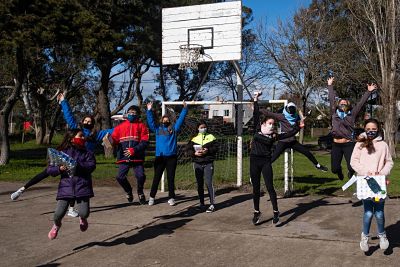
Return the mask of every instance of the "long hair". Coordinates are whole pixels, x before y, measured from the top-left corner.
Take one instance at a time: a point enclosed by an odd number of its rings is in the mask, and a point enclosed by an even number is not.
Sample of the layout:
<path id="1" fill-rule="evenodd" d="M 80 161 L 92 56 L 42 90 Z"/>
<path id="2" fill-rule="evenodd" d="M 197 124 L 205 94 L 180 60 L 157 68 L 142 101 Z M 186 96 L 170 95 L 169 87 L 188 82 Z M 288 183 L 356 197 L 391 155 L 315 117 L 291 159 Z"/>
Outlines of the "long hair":
<path id="1" fill-rule="evenodd" d="M 368 152 L 368 154 L 374 153 L 375 152 L 375 148 L 373 143 L 373 139 L 368 138 L 368 137 L 364 135 L 361 137 L 359 137 L 357 141 L 362 143 L 360 147 L 361 148 L 366 148 Z M 368 123 L 374 123 L 377 127 L 378 135 L 382 134 L 381 133 L 381 129 L 379 121 L 375 119 L 371 118 L 372 119 L 365 120 L 364 125 L 364 129 Z"/>
<path id="2" fill-rule="evenodd" d="M 73 146 L 72 141 L 73 138 L 80 132 L 82 132 L 82 130 L 78 128 L 76 129 L 71 129 L 66 132 L 63 139 L 61 143 L 57 148 L 57 150 L 61 151 L 66 149 L 72 146 Z"/>

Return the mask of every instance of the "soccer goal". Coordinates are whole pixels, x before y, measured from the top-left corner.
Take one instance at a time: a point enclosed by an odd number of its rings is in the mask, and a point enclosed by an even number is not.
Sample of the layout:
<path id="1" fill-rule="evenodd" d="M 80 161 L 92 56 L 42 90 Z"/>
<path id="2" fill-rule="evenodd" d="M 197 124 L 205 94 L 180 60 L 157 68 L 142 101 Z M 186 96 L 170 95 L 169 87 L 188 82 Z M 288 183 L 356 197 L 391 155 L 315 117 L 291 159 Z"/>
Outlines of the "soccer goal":
<path id="1" fill-rule="evenodd" d="M 186 146 L 189 140 L 197 134 L 197 125 L 200 120 L 206 120 L 209 132 L 217 138 L 218 144 L 218 150 L 214 164 L 214 180 L 228 185 L 240 187 L 242 185 L 250 182 L 249 165 L 250 144 L 253 136 L 253 102 L 245 101 L 241 102 L 237 101 L 191 101 L 186 103 L 189 107 L 189 112 L 181 129 L 178 135 L 178 165 L 176 171 L 176 180 L 179 180 L 179 184 L 183 185 L 183 189 L 191 188 L 195 183 L 193 168 L 191 159 L 186 152 Z M 293 152 L 291 149 L 284 152 L 284 156 L 278 159 L 274 164 L 274 181 L 276 188 L 284 190 L 286 196 L 293 190 Z M 182 108 L 183 101 L 167 101 L 162 103 L 162 115 L 167 115 L 171 118 L 173 122 L 177 119 Z M 269 107 L 277 110 L 287 104 L 287 100 L 264 100 L 258 102 L 262 108 Z M 242 106 L 243 118 L 243 126 L 244 130 L 242 136 L 238 136 L 236 130 L 236 114 Z M 161 191 L 164 192 L 165 188 L 165 181 L 163 175 L 161 185 Z"/>

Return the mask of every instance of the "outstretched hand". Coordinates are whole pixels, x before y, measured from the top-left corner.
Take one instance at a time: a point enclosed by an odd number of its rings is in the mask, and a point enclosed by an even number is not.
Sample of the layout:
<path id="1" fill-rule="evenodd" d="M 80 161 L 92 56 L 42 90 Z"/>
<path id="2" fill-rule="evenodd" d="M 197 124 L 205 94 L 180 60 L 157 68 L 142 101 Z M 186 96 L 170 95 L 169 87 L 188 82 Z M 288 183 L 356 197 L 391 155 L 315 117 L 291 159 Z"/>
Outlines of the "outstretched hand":
<path id="1" fill-rule="evenodd" d="M 334 81 L 334 77 L 329 77 L 327 81 L 328 85 L 328 86 L 333 85 Z"/>
<path id="2" fill-rule="evenodd" d="M 262 92 L 258 91 L 254 92 L 254 101 L 258 101 L 259 96 L 261 96 Z"/>
<path id="3" fill-rule="evenodd" d="M 148 102 L 147 105 L 147 110 L 151 110 L 152 108 L 153 102 Z"/>
<path id="4" fill-rule="evenodd" d="M 370 83 L 372 84 L 367 84 L 368 91 L 371 92 L 377 89 L 377 85 L 374 83 Z"/>
<path id="5" fill-rule="evenodd" d="M 187 105 L 186 101 L 183 101 L 183 107 L 186 108 L 187 106 Z"/>
<path id="6" fill-rule="evenodd" d="M 60 104 L 65 98 L 64 93 L 59 93 L 57 96 L 57 100 Z"/>

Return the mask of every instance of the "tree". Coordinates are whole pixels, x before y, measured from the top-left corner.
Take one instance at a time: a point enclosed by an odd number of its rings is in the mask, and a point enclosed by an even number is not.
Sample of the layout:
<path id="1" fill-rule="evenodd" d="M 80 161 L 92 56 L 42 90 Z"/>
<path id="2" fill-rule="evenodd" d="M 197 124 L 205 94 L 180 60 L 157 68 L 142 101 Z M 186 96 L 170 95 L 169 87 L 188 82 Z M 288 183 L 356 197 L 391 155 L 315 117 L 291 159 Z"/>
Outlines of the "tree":
<path id="1" fill-rule="evenodd" d="M 349 7 L 351 11 L 351 16 L 353 29 L 352 35 L 364 55 L 370 75 L 379 83 L 381 103 L 383 103 L 385 139 L 389 146 L 390 152 L 396 158 L 395 147 L 396 132 L 398 128 L 397 113 L 397 109 L 396 105 L 400 95 L 400 91 L 396 87 L 398 80 L 399 82 L 398 72 L 400 41 L 400 0 L 364 0 L 362 1 L 347 1 Z"/>

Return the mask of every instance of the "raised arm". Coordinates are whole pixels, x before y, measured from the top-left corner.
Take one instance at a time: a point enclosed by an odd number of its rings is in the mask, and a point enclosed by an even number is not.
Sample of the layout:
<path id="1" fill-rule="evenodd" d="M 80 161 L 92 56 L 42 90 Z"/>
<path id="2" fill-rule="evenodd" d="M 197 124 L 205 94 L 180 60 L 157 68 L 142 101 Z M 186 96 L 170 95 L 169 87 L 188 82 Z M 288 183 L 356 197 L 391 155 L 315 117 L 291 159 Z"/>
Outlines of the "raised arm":
<path id="1" fill-rule="evenodd" d="M 377 88 L 376 84 L 373 83 L 368 85 L 367 90 L 363 95 L 361 99 L 359 101 L 354 107 L 352 111 L 354 118 L 358 115 L 364 105 L 365 104 L 372 93 Z"/>
<path id="2" fill-rule="evenodd" d="M 174 129 L 176 132 L 179 131 L 183 123 L 188 112 L 188 108 L 186 102 L 183 102 L 183 106 L 184 106 L 181 113 L 180 114 L 177 121 L 176 122 L 174 126 Z"/>
<path id="3" fill-rule="evenodd" d="M 334 77 L 329 77 L 327 81 L 328 85 L 328 95 L 330 106 L 331 115 L 332 114 L 334 114 L 336 110 L 336 99 L 337 95 L 334 89 L 333 88 Z"/>
<path id="4" fill-rule="evenodd" d="M 151 131 L 155 133 L 157 127 L 155 123 L 153 114 L 152 109 L 153 102 L 149 102 L 147 105 L 146 115 L 147 117 L 147 123 L 150 130 Z"/>
<path id="5" fill-rule="evenodd" d="M 70 129 L 74 129 L 79 128 L 77 123 L 74 117 L 70 106 L 68 102 L 64 97 L 63 93 L 60 93 L 57 97 L 58 100 L 61 106 L 63 112 L 63 116 L 67 124 Z"/>

